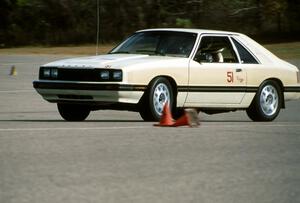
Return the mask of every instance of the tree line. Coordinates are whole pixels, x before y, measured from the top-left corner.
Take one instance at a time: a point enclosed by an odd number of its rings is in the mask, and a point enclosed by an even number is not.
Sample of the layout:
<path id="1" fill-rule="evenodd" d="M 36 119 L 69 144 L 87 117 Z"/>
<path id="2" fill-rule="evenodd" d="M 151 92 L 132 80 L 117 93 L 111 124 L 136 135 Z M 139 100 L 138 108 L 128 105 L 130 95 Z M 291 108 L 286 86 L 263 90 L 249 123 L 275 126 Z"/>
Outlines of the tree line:
<path id="1" fill-rule="evenodd" d="M 100 42 L 105 43 L 120 41 L 134 31 L 147 28 L 164 27 L 174 27 L 197 28 L 227 30 L 240 32 L 257 37 L 270 36 L 276 39 L 289 37 L 296 38 L 300 35 L 300 0 L 188 0 L 76 0 L 0 0 L 0 43 L 1 47 L 12 46 L 42 44 L 47 45 L 70 44 L 93 43 L 96 41 L 97 26 L 97 4 L 99 4 L 100 34 Z"/>

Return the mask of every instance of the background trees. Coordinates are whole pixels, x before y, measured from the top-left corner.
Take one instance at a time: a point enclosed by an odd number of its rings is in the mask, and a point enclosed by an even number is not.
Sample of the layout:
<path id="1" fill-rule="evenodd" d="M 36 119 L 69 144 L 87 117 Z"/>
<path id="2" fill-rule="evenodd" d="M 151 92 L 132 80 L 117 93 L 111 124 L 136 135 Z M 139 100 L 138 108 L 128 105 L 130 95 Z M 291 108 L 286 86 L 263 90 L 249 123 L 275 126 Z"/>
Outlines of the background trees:
<path id="1" fill-rule="evenodd" d="M 127 36 L 136 30 L 147 28 L 160 27 L 185 27 L 215 29 L 230 30 L 244 33 L 258 37 L 270 36 L 274 39 L 298 38 L 300 35 L 300 0 L 185 0 L 100 0 L 100 42 L 105 42 L 118 41 Z M 0 46 L 7 46 L 37 44 L 44 44 L 48 45 L 63 44 L 95 43 L 96 39 L 97 0 L 0 0 Z"/>

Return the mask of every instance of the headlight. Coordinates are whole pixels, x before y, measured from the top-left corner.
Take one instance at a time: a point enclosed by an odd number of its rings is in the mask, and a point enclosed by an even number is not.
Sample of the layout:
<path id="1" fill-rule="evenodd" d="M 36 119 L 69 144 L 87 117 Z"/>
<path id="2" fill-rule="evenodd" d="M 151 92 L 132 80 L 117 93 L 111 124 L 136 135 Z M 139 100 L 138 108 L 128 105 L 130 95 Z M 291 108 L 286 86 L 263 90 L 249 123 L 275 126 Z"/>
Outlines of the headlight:
<path id="1" fill-rule="evenodd" d="M 50 67 L 41 67 L 40 69 L 40 73 L 39 75 L 40 79 L 56 79 L 58 78 L 58 74 L 59 74 L 58 68 Z"/>
<path id="2" fill-rule="evenodd" d="M 123 80 L 122 79 L 122 71 L 120 70 L 116 71 L 114 71 L 113 74 L 113 79 L 119 81 Z"/>
<path id="3" fill-rule="evenodd" d="M 52 68 L 51 71 L 51 78 L 55 79 L 58 78 L 58 69 L 54 68 Z"/>
<path id="4" fill-rule="evenodd" d="M 106 71 L 101 71 L 100 74 L 100 78 L 103 80 L 108 80 L 109 78 L 109 71 L 105 70 Z"/>
<path id="5" fill-rule="evenodd" d="M 43 71 L 43 77 L 48 78 L 50 78 L 51 74 L 51 69 L 47 68 L 44 68 Z"/>

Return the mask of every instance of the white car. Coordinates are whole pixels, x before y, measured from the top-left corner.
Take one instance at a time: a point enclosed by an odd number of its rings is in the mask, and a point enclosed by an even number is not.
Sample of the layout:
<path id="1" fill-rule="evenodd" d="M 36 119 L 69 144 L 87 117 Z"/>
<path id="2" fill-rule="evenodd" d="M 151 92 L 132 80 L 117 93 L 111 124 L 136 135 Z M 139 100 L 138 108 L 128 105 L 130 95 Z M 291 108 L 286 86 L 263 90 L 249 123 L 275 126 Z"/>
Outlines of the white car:
<path id="1" fill-rule="evenodd" d="M 39 80 L 33 82 L 34 89 L 47 101 L 57 103 L 59 112 L 66 121 L 81 121 L 86 119 L 92 110 L 108 109 L 138 111 L 143 119 L 147 121 L 154 121 L 159 120 L 166 101 L 170 105 L 174 116 L 184 108 L 194 108 L 209 114 L 239 110 L 245 110 L 250 118 L 255 121 L 271 121 L 277 117 L 281 108 L 285 108 L 285 101 L 300 98 L 300 77 L 298 68 L 282 60 L 248 37 L 239 33 L 219 31 L 194 29 L 150 29 L 138 31 L 107 54 L 95 56 L 75 58 L 51 62 L 40 67 Z"/>

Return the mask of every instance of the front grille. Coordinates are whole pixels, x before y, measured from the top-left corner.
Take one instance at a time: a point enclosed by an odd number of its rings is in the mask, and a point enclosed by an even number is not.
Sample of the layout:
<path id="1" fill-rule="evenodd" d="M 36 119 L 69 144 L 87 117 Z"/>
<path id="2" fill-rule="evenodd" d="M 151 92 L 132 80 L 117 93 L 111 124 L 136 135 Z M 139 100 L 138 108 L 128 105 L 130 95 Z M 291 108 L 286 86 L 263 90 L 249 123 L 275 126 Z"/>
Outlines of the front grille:
<path id="1" fill-rule="evenodd" d="M 98 81 L 100 80 L 99 73 L 100 75 L 100 71 L 96 69 L 65 69 L 61 68 L 59 69 L 58 70 L 58 80 L 75 81 Z"/>

